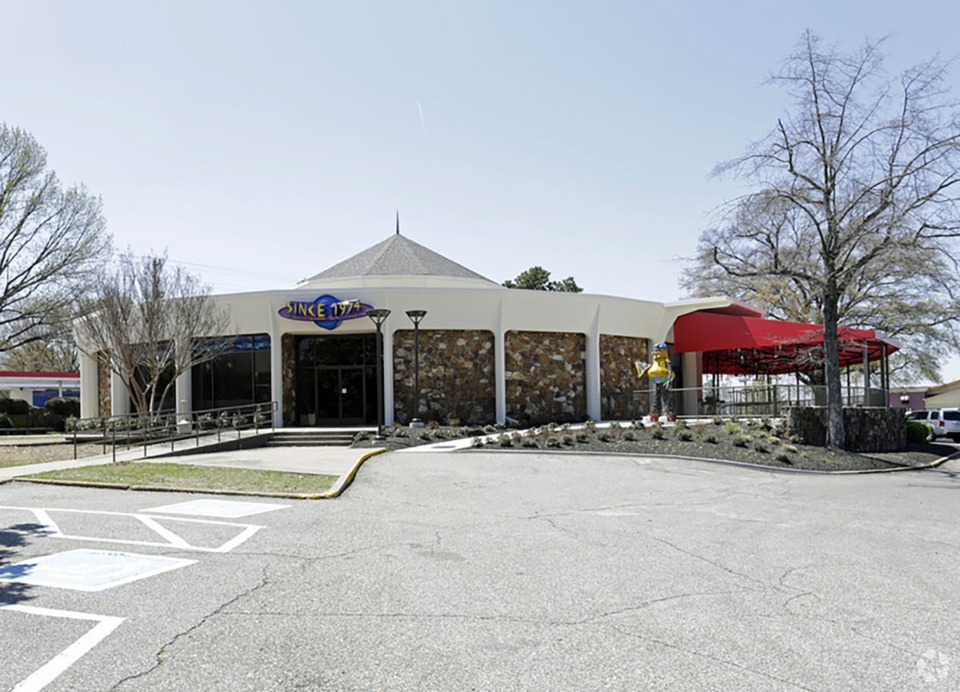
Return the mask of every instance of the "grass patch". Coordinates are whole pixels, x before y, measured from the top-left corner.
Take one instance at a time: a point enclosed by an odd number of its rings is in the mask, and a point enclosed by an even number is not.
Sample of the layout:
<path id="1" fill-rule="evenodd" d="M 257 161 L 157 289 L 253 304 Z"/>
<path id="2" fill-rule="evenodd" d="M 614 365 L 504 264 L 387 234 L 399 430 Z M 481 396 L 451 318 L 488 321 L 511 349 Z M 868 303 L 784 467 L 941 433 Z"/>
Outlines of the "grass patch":
<path id="1" fill-rule="evenodd" d="M 203 466 L 173 463 L 135 462 L 120 462 L 37 474 L 27 477 L 36 479 L 73 481 L 195 490 L 306 494 L 319 494 L 329 490 L 338 477 L 333 475 L 305 474 L 286 472 Z"/>

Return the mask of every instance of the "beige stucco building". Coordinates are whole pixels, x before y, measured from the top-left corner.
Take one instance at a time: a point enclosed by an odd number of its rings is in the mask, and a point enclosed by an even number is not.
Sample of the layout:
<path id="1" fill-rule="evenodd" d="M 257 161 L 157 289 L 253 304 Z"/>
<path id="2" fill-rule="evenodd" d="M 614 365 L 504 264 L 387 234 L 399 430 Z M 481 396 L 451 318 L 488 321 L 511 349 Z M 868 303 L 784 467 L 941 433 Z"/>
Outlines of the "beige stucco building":
<path id="1" fill-rule="evenodd" d="M 413 418 L 470 423 L 504 422 L 510 419 L 526 422 L 620 419 L 643 416 L 635 392 L 648 384 L 638 381 L 633 361 L 647 361 L 653 344 L 671 341 L 674 321 L 680 314 L 707 309 L 722 310 L 732 302 L 723 298 L 667 303 L 612 296 L 508 289 L 416 243 L 398 233 L 290 289 L 214 296 L 216 304 L 229 312 L 231 334 L 195 336 L 226 338 L 230 347 L 217 360 L 197 366 L 176 381 L 176 406 L 181 412 L 257 402 L 278 402 L 278 425 L 307 426 L 371 424 L 377 421 L 376 328 L 367 311 L 374 308 L 391 311 L 382 327 L 384 423 L 405 423 Z M 81 356 L 82 417 L 129 413 L 129 398 L 118 378 L 99 366 L 95 355 Z M 415 378 L 413 325 L 406 313 L 413 310 L 427 311 L 419 326 L 419 378 Z M 684 371 L 697 375 L 696 353 L 674 357 L 681 387 Z"/>

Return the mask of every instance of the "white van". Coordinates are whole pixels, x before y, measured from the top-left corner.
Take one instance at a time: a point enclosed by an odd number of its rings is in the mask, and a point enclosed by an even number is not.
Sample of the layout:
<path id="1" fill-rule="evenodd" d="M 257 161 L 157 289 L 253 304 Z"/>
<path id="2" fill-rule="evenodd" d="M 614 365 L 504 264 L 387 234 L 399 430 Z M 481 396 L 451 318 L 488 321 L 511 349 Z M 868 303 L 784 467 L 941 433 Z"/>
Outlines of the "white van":
<path id="1" fill-rule="evenodd" d="M 960 442 L 960 408 L 944 408 L 933 410 L 915 411 L 907 415 L 907 420 L 915 420 L 926 424 L 931 429 L 933 438 L 942 437 L 947 437 L 955 442 Z"/>

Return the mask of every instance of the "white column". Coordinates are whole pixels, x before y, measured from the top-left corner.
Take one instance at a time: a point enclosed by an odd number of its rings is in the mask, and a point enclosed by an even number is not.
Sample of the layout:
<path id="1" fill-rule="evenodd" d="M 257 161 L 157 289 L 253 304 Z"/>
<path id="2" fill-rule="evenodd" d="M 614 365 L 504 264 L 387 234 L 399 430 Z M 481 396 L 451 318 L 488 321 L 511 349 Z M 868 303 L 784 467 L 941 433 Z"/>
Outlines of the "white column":
<path id="1" fill-rule="evenodd" d="M 192 409 L 192 368 L 188 368 L 178 376 L 175 381 L 175 395 L 176 399 L 175 406 L 178 418 L 182 415 L 188 415 Z M 188 339 L 184 339 L 175 346 L 179 353 L 189 353 L 191 346 Z"/>
<path id="2" fill-rule="evenodd" d="M 176 378 L 175 385 L 176 409 L 178 416 L 189 414 L 192 410 L 192 368 L 182 373 Z"/>
<path id="3" fill-rule="evenodd" d="M 595 421 L 601 421 L 601 395 L 600 350 L 599 307 L 593 321 L 590 331 L 586 336 L 585 369 L 585 378 L 586 412 L 589 419 Z"/>
<path id="4" fill-rule="evenodd" d="M 98 390 L 99 380 L 99 371 L 97 358 L 81 351 L 79 357 L 81 388 L 80 394 L 81 418 L 92 418 L 99 416 L 99 394 Z"/>
<path id="5" fill-rule="evenodd" d="M 506 396 L 505 343 L 505 334 L 501 326 L 498 325 L 494 333 L 495 341 L 494 347 L 495 363 L 495 403 L 496 421 L 499 423 L 505 423 L 506 419 Z"/>
<path id="6" fill-rule="evenodd" d="M 283 364 L 282 341 L 282 335 L 276 331 L 271 330 L 270 335 L 271 391 L 271 399 L 276 402 L 277 408 L 274 414 L 274 422 L 276 428 L 284 428 Z"/>
<path id="7" fill-rule="evenodd" d="M 394 424 L 394 385 L 393 330 L 387 329 L 385 324 L 382 331 L 383 345 L 383 374 L 384 380 L 383 387 L 384 423 L 387 427 Z"/>
<path id="8" fill-rule="evenodd" d="M 130 414 L 130 395 L 129 391 L 117 373 L 111 371 L 110 381 L 111 393 L 111 416 L 118 416 Z"/>

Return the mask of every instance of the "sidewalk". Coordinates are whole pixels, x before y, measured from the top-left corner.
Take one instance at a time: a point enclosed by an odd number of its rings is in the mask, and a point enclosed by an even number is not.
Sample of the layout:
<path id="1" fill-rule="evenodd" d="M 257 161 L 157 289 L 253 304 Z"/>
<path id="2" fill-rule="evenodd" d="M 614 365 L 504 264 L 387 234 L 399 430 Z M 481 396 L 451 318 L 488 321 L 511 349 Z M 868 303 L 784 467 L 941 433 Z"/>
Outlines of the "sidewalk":
<path id="1" fill-rule="evenodd" d="M 173 452 L 181 452 L 219 445 L 215 435 L 200 439 L 200 446 L 194 438 L 175 442 L 172 450 L 169 444 L 151 445 L 145 458 L 143 446 L 134 446 L 129 449 L 118 448 L 115 456 L 111 450 L 105 455 L 0 468 L 0 481 L 51 471 L 77 468 L 124 461 L 154 463 L 175 463 L 192 465 L 251 469 L 255 470 L 334 475 L 342 478 L 354 472 L 359 460 L 379 449 L 354 449 L 346 447 L 256 447 L 234 451 L 215 451 L 169 456 Z M 244 431 L 240 439 L 248 439 L 257 435 L 252 431 Z M 229 438 L 225 434 L 222 441 L 226 442 Z"/>

